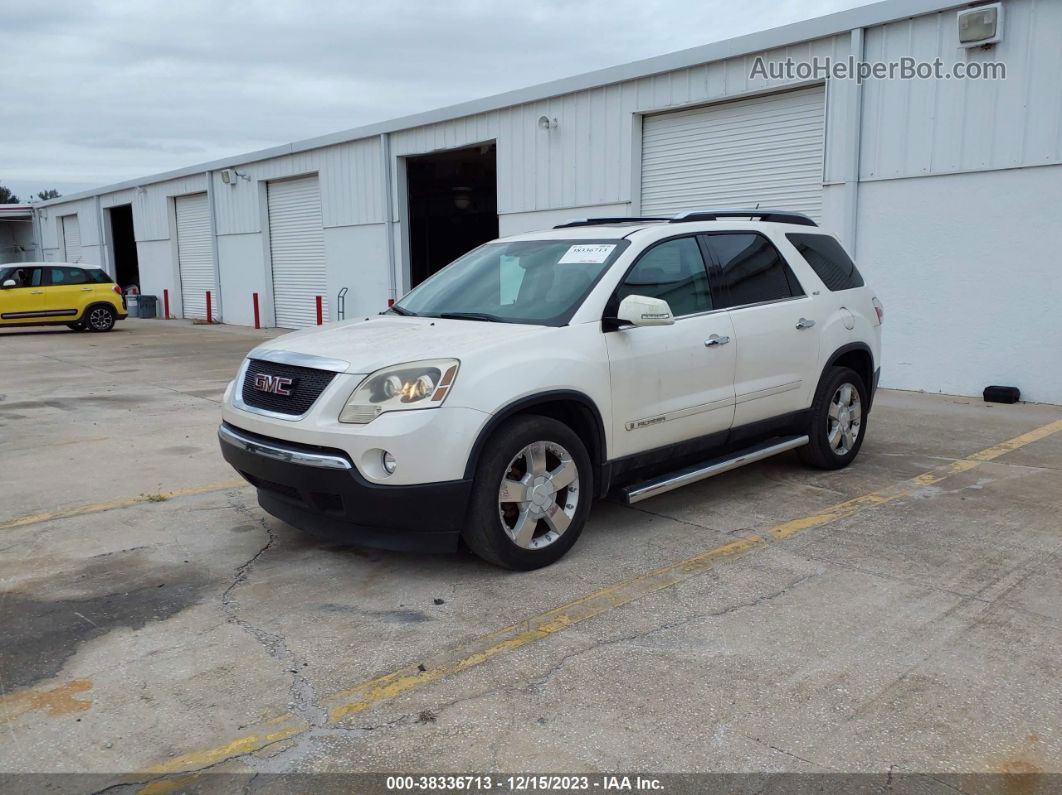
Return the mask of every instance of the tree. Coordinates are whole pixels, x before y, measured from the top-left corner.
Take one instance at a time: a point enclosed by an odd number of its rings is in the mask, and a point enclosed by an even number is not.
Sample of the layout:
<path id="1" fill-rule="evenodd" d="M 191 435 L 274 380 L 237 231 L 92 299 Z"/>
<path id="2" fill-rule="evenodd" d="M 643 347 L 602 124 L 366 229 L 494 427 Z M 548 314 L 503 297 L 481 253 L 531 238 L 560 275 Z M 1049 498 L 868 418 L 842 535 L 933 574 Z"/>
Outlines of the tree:
<path id="1" fill-rule="evenodd" d="M 37 196 L 39 200 L 46 200 L 55 199 L 61 197 L 61 195 L 57 190 L 53 189 L 49 189 L 47 190 L 38 192 Z"/>
<path id="2" fill-rule="evenodd" d="M 0 204 L 15 204 L 20 203 L 20 199 L 5 186 L 0 185 Z"/>

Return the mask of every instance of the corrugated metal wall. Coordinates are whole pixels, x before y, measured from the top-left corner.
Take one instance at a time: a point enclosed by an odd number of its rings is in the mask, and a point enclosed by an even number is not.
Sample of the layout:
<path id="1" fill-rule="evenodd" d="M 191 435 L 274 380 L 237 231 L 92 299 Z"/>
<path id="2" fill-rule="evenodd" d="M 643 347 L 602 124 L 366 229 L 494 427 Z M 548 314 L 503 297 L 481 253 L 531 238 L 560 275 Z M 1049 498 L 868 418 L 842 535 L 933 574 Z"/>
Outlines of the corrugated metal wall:
<path id="1" fill-rule="evenodd" d="M 1062 162 L 1062 2 L 1043 0 L 1006 0 L 1004 41 L 991 51 L 966 51 L 955 46 L 955 11 L 936 13 L 866 29 L 864 45 L 866 59 L 889 59 L 907 56 L 928 60 L 938 56 L 945 61 L 998 59 L 1007 62 L 1008 80 L 1000 82 L 948 81 L 868 81 L 864 88 L 859 170 L 863 181 Z M 749 76 L 757 54 L 771 60 L 848 57 L 853 36 L 847 32 L 756 54 L 745 55 L 390 133 L 392 158 L 496 140 L 499 212 L 510 216 L 597 206 L 637 208 L 640 191 L 640 114 L 684 108 L 794 85 Z M 248 271 L 268 279 L 268 248 L 264 243 L 239 237 L 261 232 L 265 217 L 263 181 L 316 174 L 320 181 L 323 227 L 337 232 L 326 236 L 329 274 L 356 259 L 361 267 L 387 267 L 384 244 L 355 252 L 342 248 L 356 237 L 337 230 L 384 223 L 383 167 L 378 136 L 247 163 L 237 167 L 250 178 L 226 186 L 215 171 L 211 188 L 216 209 L 216 233 L 225 240 L 224 251 L 239 252 L 240 263 L 229 264 L 222 253 L 220 267 Z M 99 196 L 102 207 L 131 202 L 146 283 L 174 289 L 176 270 L 172 224 L 172 197 L 207 190 L 205 174 L 194 175 Z M 825 174 L 827 184 L 848 179 L 856 136 L 849 126 L 856 93 L 849 84 L 827 86 Z M 97 258 L 99 222 L 94 198 L 49 206 L 41 225 L 45 257 L 55 258 L 58 248 L 57 217 L 78 212 L 86 258 Z M 395 218 L 402 195 L 395 168 L 392 188 Z M 540 115 L 558 119 L 556 128 L 546 131 L 538 125 Z"/>
<path id="2" fill-rule="evenodd" d="M 949 69 L 954 62 L 1001 61 L 1007 65 L 1006 81 L 950 80 L 876 80 L 865 83 L 860 175 L 862 181 L 1062 163 L 1062 3 L 1057 0 L 1010 0 L 1004 3 L 1004 39 L 990 50 L 958 48 L 956 11 L 940 12 L 866 30 L 865 59 L 892 61 L 908 55 L 927 62 L 939 57 Z"/>
<path id="3" fill-rule="evenodd" d="M 795 81 L 773 81 L 749 77 L 756 55 L 738 57 L 445 122 L 393 133 L 391 148 L 395 157 L 497 140 L 498 207 L 501 214 L 629 202 L 638 185 L 632 178 L 635 124 L 631 120 L 637 114 L 708 103 L 745 94 L 793 85 Z M 847 57 L 850 37 L 844 34 L 762 53 L 769 60 Z M 546 131 L 537 124 L 542 115 L 558 120 L 557 128 Z"/>
<path id="4" fill-rule="evenodd" d="M 214 176 L 214 187 L 218 235 L 261 232 L 261 215 L 256 182 L 314 174 L 319 175 L 324 228 L 379 223 L 384 221 L 383 176 L 379 139 L 373 138 L 308 151 L 239 166 L 237 170 L 247 175 L 251 180 L 238 179 L 226 186 L 217 172 Z"/>

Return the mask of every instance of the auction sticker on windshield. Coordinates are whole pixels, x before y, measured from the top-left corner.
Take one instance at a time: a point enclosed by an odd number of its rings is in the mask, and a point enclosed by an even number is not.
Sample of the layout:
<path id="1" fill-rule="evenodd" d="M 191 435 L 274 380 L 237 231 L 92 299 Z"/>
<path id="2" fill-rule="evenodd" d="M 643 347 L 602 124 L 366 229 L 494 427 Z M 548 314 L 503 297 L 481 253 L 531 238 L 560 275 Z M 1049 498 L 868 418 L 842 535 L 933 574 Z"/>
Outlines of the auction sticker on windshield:
<path id="1" fill-rule="evenodd" d="M 572 245 L 560 259 L 558 264 L 600 264 L 605 262 L 616 246 L 612 244 L 581 244 Z"/>

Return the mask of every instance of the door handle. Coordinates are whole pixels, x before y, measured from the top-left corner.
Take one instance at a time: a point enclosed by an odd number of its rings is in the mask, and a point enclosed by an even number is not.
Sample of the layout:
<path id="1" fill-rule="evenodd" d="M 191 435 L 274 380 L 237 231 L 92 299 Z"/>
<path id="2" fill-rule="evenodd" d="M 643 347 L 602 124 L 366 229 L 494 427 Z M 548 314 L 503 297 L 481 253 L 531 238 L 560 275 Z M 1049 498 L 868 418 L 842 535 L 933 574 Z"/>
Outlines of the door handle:
<path id="1" fill-rule="evenodd" d="M 730 342 L 730 336 L 721 336 L 713 333 L 709 338 L 704 341 L 705 347 L 715 347 L 724 345 Z"/>
<path id="2" fill-rule="evenodd" d="M 31 295 L 41 295 L 45 293 L 42 291 L 31 291 Z"/>
<path id="3" fill-rule="evenodd" d="M 95 288 L 89 287 L 84 287 L 80 289 L 82 290 L 80 291 L 86 292 L 90 292 Z"/>
<path id="4" fill-rule="evenodd" d="M 802 330 L 810 328 L 815 325 L 815 321 L 811 320 L 801 317 L 798 321 L 795 327 L 798 330 Z"/>

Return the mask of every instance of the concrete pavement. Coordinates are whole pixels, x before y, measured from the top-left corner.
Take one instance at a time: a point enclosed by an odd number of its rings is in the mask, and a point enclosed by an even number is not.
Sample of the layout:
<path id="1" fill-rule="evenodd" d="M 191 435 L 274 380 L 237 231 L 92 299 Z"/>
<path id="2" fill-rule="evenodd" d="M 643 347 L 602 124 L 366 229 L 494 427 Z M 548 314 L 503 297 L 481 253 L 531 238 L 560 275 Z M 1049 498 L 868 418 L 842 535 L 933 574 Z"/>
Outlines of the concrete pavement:
<path id="1" fill-rule="evenodd" d="M 882 391 L 860 457 L 847 471 L 811 472 L 787 455 L 629 507 L 599 502 L 581 540 L 565 559 L 546 570 L 521 574 L 497 570 L 470 556 L 409 555 L 320 543 L 265 515 L 217 453 L 218 399 L 246 350 L 274 333 L 164 321 L 127 321 L 109 335 L 0 331 L 0 469 L 3 473 L 0 526 L 0 771 L 98 772 L 107 780 L 143 782 L 198 768 L 235 772 L 242 782 L 261 772 L 837 771 L 887 775 L 905 772 L 1062 772 L 1062 432 L 1048 433 L 982 461 L 978 453 L 1062 420 L 1060 407 L 987 405 L 978 400 Z M 867 495 L 853 510 L 833 508 Z"/>

